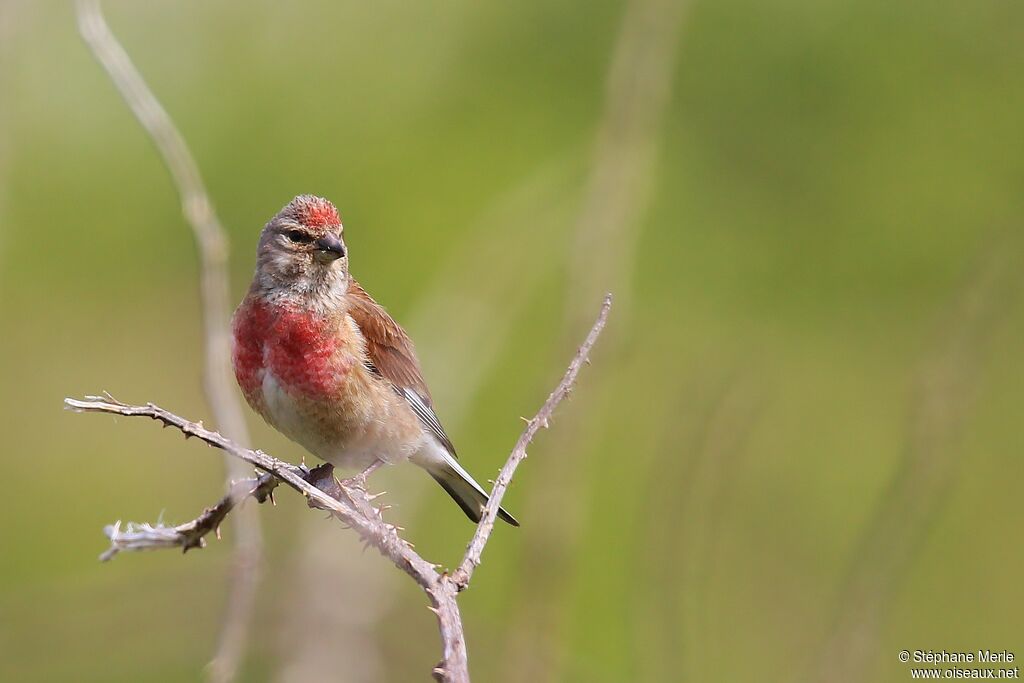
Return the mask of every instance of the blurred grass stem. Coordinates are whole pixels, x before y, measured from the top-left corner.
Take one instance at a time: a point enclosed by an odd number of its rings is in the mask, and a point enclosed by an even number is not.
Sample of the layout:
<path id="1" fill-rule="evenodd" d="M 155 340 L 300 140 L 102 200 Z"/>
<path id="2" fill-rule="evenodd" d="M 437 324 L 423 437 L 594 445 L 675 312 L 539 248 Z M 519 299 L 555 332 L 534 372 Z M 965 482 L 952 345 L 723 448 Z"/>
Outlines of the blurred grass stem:
<path id="1" fill-rule="evenodd" d="M 630 294 L 629 285 L 634 266 L 636 248 L 651 198 L 657 167 L 659 143 L 670 97 L 679 40 L 688 3 L 681 0 L 629 0 L 624 13 L 607 73 L 604 103 L 582 199 L 568 251 L 570 261 L 566 307 L 566 340 L 570 339 L 586 321 L 588 302 L 605 290 L 616 292 L 620 330 L 629 329 Z M 571 592 L 566 587 L 570 558 L 574 556 L 582 526 L 584 445 L 579 436 L 593 427 L 585 418 L 586 410 L 577 405 L 574 417 L 554 448 L 560 457 L 542 460 L 544 470 L 530 496 L 527 514 L 537 516 L 556 505 L 561 513 L 526 541 L 523 566 L 545 568 L 539 577 L 532 573 L 525 588 L 526 601 L 510 638 L 508 660 L 517 664 L 508 669 L 515 680 L 554 681 L 563 678 L 560 656 L 552 644 L 558 642 L 560 600 Z M 603 373 L 590 396 L 594 400 L 608 391 L 608 373 Z M 619 336 L 612 333 L 613 354 Z"/>
<path id="2" fill-rule="evenodd" d="M 909 417 L 904 457 L 887 493 L 880 500 L 860 540 L 835 609 L 833 624 L 811 661 L 806 680 L 836 683 L 874 679 L 871 667 L 877 659 L 879 638 L 886 614 L 930 526 L 948 500 L 948 492 L 959 471 L 963 455 L 957 444 L 969 415 L 985 347 L 1000 317 L 1010 309 L 1007 300 L 1019 286 L 1020 265 L 1016 241 L 992 249 L 954 296 L 941 326 L 936 330 L 934 347 L 921 359 L 909 405 Z"/>
<path id="3" fill-rule="evenodd" d="M 98 0 L 77 0 L 76 5 L 80 34 L 156 147 L 170 174 L 181 201 L 183 214 L 194 235 L 200 260 L 200 287 L 204 337 L 204 362 L 203 383 L 207 402 L 220 429 L 234 440 L 249 444 L 250 439 L 241 406 L 232 385 L 230 360 L 228 250 L 226 233 L 216 215 L 195 161 L 182 136 L 106 23 Z M 244 654 L 257 591 L 262 553 L 262 534 L 255 508 L 246 507 L 234 515 L 235 545 L 225 611 L 217 649 L 208 669 L 208 678 L 215 683 L 227 683 L 235 679 L 240 662 Z M 249 476 L 248 468 L 240 460 L 226 457 L 229 496 L 245 496 L 229 482 Z M 231 501 L 232 508 L 240 499 Z"/>

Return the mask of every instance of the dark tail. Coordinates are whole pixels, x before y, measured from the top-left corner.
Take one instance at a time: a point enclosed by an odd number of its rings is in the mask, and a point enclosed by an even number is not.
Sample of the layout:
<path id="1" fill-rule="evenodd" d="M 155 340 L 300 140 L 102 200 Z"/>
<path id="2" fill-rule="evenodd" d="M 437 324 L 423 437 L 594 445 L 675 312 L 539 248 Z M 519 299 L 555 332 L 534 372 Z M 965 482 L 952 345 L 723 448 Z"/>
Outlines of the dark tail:
<path id="1" fill-rule="evenodd" d="M 431 475 L 453 499 L 473 522 L 480 522 L 483 507 L 488 502 L 488 495 L 482 488 L 454 458 L 448 456 L 443 463 L 432 464 L 427 470 Z M 511 525 L 516 527 L 520 526 L 518 521 L 504 509 L 499 507 L 498 517 Z"/>

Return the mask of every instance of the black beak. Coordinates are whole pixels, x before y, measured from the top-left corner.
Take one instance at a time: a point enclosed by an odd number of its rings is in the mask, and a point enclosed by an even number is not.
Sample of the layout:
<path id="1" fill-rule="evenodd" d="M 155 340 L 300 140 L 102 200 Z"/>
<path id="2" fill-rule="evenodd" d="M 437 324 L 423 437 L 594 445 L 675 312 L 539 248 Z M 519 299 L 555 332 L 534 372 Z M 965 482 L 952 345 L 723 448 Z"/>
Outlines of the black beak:
<path id="1" fill-rule="evenodd" d="M 318 255 L 326 260 L 335 260 L 345 256 L 346 252 L 345 246 L 339 238 L 333 235 L 328 235 L 316 240 L 314 244 L 318 251 Z"/>

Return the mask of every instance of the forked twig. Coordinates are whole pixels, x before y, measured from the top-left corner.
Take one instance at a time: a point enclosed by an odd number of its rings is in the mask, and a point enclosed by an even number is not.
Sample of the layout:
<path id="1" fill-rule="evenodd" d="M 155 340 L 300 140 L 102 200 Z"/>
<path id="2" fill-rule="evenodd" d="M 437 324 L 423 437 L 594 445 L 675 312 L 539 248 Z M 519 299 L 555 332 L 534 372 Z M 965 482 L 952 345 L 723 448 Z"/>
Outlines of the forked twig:
<path id="1" fill-rule="evenodd" d="M 327 477 L 317 481 L 301 468 L 273 457 L 261 451 L 248 449 L 198 422 L 192 422 L 154 404 L 132 405 L 118 401 L 109 396 L 65 400 L 66 408 L 80 412 L 98 412 L 133 417 L 148 417 L 217 448 L 265 473 L 259 480 L 242 483 L 239 498 L 270 490 L 273 486 L 263 478 L 269 476 L 303 494 L 311 506 L 325 510 L 359 534 L 362 539 L 416 581 L 428 596 L 431 610 L 437 615 L 443 650 L 443 659 L 433 671 L 437 679 L 454 683 L 468 683 L 469 677 L 463 626 L 456 597 L 468 584 L 491 533 L 497 509 L 518 465 L 526 456 L 526 450 L 541 427 L 547 427 L 556 407 L 568 394 L 606 324 L 612 297 L 607 295 L 592 328 L 570 363 L 558 386 L 527 425 L 503 467 L 480 522 L 460 566 L 453 575 L 437 572 L 437 565 L 426 561 L 399 535 L 397 527 L 386 522 L 365 489 Z M 150 526 L 128 529 L 150 549 L 158 547 L 184 547 L 186 540 L 195 548 L 203 535 L 216 527 L 235 503 L 229 503 L 219 510 L 216 506 L 195 521 L 168 530 Z"/>
<path id="2" fill-rule="evenodd" d="M 120 552 L 133 552 L 181 547 L 184 553 L 191 549 L 205 547 L 205 536 L 213 532 L 220 538 L 219 526 L 235 506 L 250 496 L 261 502 L 271 498 L 273 490 L 280 482 L 271 474 L 264 474 L 257 478 L 248 478 L 233 483 L 228 493 L 214 505 L 205 509 L 196 519 L 170 528 L 162 524 L 136 523 L 129 522 L 123 528 L 120 520 L 103 528 L 110 542 L 110 547 L 100 555 L 100 561 L 108 561 Z"/>

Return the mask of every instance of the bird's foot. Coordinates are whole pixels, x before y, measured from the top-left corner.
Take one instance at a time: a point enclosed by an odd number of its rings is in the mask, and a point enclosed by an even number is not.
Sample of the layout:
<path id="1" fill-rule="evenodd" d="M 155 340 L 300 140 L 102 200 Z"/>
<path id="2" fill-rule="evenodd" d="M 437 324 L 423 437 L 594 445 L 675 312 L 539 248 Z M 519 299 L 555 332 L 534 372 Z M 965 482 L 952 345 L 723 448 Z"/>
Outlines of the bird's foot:
<path id="1" fill-rule="evenodd" d="M 366 490 L 366 481 L 368 476 L 385 463 L 378 459 L 372 463 L 361 472 L 343 481 L 343 485 L 353 488 L 357 488 L 365 492 Z"/>
<path id="2" fill-rule="evenodd" d="M 326 494 L 338 500 L 342 493 L 341 487 L 334 475 L 334 466 L 329 463 L 323 463 L 315 467 L 306 471 L 303 475 L 303 479 Z"/>

